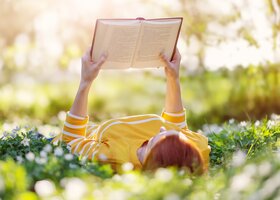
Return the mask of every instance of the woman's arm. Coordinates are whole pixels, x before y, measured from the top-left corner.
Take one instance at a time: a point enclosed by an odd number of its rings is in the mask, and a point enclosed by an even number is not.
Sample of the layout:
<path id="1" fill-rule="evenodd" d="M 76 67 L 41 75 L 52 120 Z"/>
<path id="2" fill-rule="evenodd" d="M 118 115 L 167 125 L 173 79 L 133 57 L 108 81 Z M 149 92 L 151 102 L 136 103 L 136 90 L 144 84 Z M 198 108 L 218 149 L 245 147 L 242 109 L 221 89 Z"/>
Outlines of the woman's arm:
<path id="1" fill-rule="evenodd" d="M 180 82 L 179 75 L 179 71 L 181 56 L 177 48 L 172 61 L 171 60 L 170 62 L 164 54 L 159 55 L 164 63 L 167 82 L 166 89 L 165 108 L 161 115 L 165 120 L 172 123 L 181 128 L 187 129 L 186 119 L 186 115 L 185 110 L 182 103 L 181 95 Z"/>
<path id="2" fill-rule="evenodd" d="M 166 78 L 167 80 L 166 92 L 165 105 L 165 111 L 171 113 L 175 113 L 182 112 L 184 108 L 183 107 L 181 96 L 180 82 L 179 75 L 179 70 L 180 66 L 181 56 L 177 48 L 176 51 L 172 60 L 173 61 L 169 61 L 165 55 L 161 54 L 162 61 L 164 62 Z"/>
<path id="3" fill-rule="evenodd" d="M 93 81 L 97 76 L 103 63 L 104 63 L 106 59 L 106 55 L 102 55 L 97 61 L 92 61 L 90 58 L 90 51 L 88 50 L 84 55 L 82 58 L 81 78 L 79 88 L 76 95 L 74 102 L 70 110 L 70 113 L 77 116 L 86 117 L 87 115 L 88 95 L 91 85 Z"/>

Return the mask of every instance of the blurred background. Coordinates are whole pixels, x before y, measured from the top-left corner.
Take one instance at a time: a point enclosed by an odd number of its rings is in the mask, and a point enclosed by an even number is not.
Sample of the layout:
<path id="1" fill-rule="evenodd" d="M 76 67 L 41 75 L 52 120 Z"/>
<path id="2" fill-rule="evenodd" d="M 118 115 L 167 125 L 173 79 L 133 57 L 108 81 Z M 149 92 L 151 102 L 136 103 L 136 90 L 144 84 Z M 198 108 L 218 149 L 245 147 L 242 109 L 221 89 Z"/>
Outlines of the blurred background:
<path id="1" fill-rule="evenodd" d="M 200 129 L 205 124 L 220 124 L 231 119 L 239 121 L 255 120 L 269 117 L 274 114 L 280 114 L 280 0 L 164 0 L 160 1 L 154 0 L 58 0 L 0 0 L 0 124 L 25 122 L 23 123 L 60 125 L 71 106 L 78 86 L 80 74 L 80 58 L 84 51 L 91 45 L 96 18 L 134 18 L 139 17 L 150 18 L 180 16 L 184 17 L 178 47 L 182 55 L 181 78 L 183 100 L 188 114 L 188 125 L 195 130 Z M 98 122 L 112 118 L 130 115 L 150 113 L 160 114 L 164 106 L 165 90 L 165 81 L 163 69 L 151 69 L 147 70 L 102 71 L 93 85 L 90 97 L 90 107 L 89 112 L 92 120 Z"/>

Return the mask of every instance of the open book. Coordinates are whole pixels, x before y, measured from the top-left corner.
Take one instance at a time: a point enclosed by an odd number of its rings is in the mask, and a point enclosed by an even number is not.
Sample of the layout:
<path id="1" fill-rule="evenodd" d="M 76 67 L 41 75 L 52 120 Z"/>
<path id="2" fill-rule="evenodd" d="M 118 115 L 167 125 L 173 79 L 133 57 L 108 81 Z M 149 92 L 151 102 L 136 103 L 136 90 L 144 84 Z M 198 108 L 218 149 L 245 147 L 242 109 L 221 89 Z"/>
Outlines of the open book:
<path id="1" fill-rule="evenodd" d="M 103 53 L 107 53 L 108 56 L 101 69 L 116 69 L 137 68 L 146 68 L 159 67 L 163 65 L 162 61 L 160 60 L 159 55 L 162 51 L 165 53 L 169 60 L 171 60 L 175 52 L 183 18 L 181 17 L 176 17 L 174 18 L 168 18 L 146 19 L 142 18 L 132 19 L 97 19 L 93 39 L 91 50 L 91 55 L 93 60 L 97 60 Z"/>

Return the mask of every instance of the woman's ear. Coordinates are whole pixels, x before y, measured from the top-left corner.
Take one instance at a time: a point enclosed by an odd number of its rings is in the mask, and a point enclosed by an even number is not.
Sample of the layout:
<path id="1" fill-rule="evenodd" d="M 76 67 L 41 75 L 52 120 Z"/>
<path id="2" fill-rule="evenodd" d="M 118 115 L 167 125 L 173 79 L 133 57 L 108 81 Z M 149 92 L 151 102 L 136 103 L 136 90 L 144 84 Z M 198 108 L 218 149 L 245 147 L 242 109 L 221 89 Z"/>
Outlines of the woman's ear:
<path id="1" fill-rule="evenodd" d="M 143 163 L 143 161 L 145 154 L 146 147 L 149 140 L 146 140 L 146 141 L 142 143 L 142 144 L 137 150 L 137 155 L 138 159 L 142 165 Z"/>

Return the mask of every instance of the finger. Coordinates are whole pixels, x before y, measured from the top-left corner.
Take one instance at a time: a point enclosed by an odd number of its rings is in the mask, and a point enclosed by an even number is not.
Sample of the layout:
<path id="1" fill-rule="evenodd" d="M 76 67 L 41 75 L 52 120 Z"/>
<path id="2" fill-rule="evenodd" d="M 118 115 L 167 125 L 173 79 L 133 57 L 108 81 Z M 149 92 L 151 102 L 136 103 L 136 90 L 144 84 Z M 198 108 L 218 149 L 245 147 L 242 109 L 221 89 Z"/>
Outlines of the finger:
<path id="1" fill-rule="evenodd" d="M 90 54 L 91 48 L 88 48 L 85 52 L 83 56 L 82 55 L 82 60 L 85 62 L 90 62 L 91 61 L 92 62 Z"/>
<path id="2" fill-rule="evenodd" d="M 162 51 L 160 54 L 160 56 L 161 60 L 165 62 L 164 63 L 168 64 L 169 62 L 167 57 L 166 54 L 165 55 Z"/>
<path id="3" fill-rule="evenodd" d="M 177 47 L 174 55 L 172 61 L 176 61 L 174 62 L 179 61 L 181 60 L 181 55 Z"/>
<path id="4" fill-rule="evenodd" d="M 96 66 L 101 66 L 106 60 L 107 56 L 108 55 L 104 53 L 104 54 L 101 55 L 96 63 L 98 65 Z"/>

